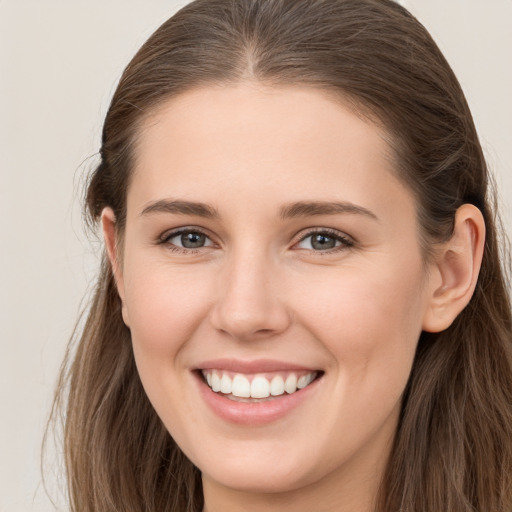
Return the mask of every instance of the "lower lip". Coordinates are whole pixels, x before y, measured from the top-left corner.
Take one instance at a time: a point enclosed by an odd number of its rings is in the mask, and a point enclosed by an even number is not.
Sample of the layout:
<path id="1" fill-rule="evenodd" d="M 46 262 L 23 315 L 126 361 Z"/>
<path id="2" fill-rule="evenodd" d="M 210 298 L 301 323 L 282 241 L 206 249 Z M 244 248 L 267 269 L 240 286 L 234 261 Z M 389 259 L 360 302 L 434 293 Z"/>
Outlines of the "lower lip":
<path id="1" fill-rule="evenodd" d="M 316 390 L 321 379 L 317 379 L 306 387 L 291 394 L 285 394 L 267 401 L 255 402 L 238 402 L 225 397 L 224 395 L 213 392 L 210 387 L 206 384 L 200 375 L 196 374 L 196 379 L 198 383 L 200 393 L 207 404 L 216 415 L 229 422 L 241 425 L 252 426 L 262 425 L 270 423 L 282 418 L 309 398 Z"/>

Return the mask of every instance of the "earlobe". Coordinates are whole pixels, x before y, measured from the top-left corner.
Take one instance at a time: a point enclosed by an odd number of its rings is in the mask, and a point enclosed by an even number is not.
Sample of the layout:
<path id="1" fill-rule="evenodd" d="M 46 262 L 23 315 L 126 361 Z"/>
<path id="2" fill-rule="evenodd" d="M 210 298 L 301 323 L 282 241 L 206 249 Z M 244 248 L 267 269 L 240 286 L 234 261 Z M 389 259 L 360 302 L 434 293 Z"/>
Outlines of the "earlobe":
<path id="1" fill-rule="evenodd" d="M 121 261 L 117 242 L 116 227 L 116 220 L 114 212 L 109 206 L 103 209 L 101 216 L 101 223 L 105 246 L 115 280 L 117 288 L 122 304 L 122 309 L 123 319 L 126 325 L 129 326 L 128 315 L 126 308 L 124 288 L 124 282 Z"/>
<path id="2" fill-rule="evenodd" d="M 429 301 L 423 323 L 423 330 L 429 332 L 439 332 L 449 327 L 458 315 L 468 304 L 475 290 L 483 256 L 485 237 L 485 223 L 481 211 L 473 205 L 464 204 L 456 212 L 453 236 L 436 251 L 435 261 L 431 269 L 431 274 L 429 278 Z"/>

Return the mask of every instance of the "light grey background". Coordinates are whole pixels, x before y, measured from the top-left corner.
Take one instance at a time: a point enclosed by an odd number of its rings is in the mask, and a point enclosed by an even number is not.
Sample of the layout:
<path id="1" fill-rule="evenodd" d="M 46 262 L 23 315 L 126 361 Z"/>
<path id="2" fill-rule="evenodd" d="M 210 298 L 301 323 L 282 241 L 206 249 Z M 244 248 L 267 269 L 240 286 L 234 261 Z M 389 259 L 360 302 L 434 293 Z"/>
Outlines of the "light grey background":
<path id="1" fill-rule="evenodd" d="M 81 177 L 92 165 L 87 159 L 98 150 L 102 120 L 115 84 L 128 60 L 155 28 L 187 1 L 139 0 L 0 0 L 0 424 L 0 512 L 49 511 L 53 509 L 42 488 L 39 463 L 41 441 L 60 362 L 79 310 L 80 302 L 96 269 L 98 244 L 91 245 L 83 233 L 79 206 Z M 508 231 L 512 225 L 512 33 L 512 0 L 406 0 L 401 2 L 412 10 L 431 32 L 455 70 L 468 97 L 490 166 L 496 173 Z M 51 452 L 47 472 L 49 488 L 64 511 L 63 482 Z"/>

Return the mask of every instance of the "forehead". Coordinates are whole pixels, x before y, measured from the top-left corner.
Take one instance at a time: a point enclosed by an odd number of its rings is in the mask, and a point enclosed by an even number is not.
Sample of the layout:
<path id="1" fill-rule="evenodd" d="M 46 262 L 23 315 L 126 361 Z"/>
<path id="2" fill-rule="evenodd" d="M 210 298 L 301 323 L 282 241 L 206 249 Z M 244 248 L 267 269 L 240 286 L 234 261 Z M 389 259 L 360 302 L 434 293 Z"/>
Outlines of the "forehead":
<path id="1" fill-rule="evenodd" d="M 319 89 L 304 87 L 269 87 L 253 83 L 243 83 L 236 85 L 212 86 L 193 89 L 168 100 L 144 121 L 136 144 L 134 174 L 128 197 L 128 206 L 166 197 L 200 200 L 211 203 L 223 202 L 234 195 L 249 201 L 253 198 L 298 201 L 306 199 L 317 200 L 347 200 L 360 203 L 378 203 L 391 194 L 404 194 L 411 203 L 412 197 L 395 175 L 392 154 L 383 129 L 357 115 L 340 100 Z"/>

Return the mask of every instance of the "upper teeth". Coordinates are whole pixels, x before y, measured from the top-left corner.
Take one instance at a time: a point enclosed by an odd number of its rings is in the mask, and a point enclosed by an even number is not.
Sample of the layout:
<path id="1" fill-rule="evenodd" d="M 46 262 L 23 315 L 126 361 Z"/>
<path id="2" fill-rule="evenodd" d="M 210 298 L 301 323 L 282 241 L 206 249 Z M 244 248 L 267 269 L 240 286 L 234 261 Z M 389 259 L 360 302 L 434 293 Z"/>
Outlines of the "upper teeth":
<path id="1" fill-rule="evenodd" d="M 269 378 L 264 375 L 258 374 L 254 376 L 251 381 L 247 375 L 219 370 L 203 370 L 202 373 L 211 389 L 215 392 L 219 392 L 243 398 L 266 398 L 270 396 L 278 396 L 286 393 L 290 394 L 309 385 L 315 378 L 318 373 L 314 372 L 305 373 L 301 372 L 299 376 L 294 372 L 284 374 L 277 374 Z"/>

